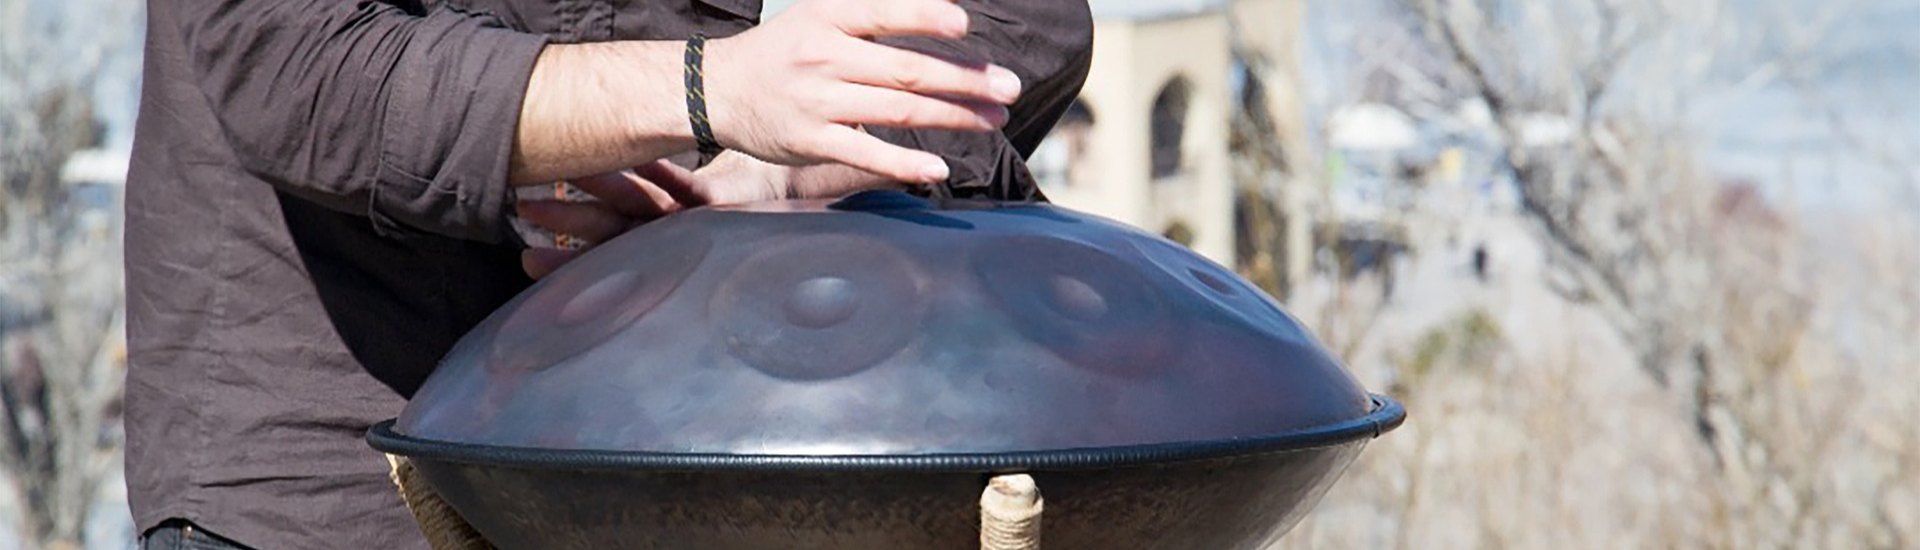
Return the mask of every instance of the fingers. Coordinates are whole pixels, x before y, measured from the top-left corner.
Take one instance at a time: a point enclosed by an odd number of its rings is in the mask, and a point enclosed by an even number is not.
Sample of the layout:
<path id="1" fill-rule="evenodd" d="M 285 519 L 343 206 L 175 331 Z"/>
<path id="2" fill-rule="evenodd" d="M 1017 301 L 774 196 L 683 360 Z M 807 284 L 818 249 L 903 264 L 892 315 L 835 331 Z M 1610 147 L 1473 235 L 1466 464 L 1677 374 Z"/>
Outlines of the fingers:
<path id="1" fill-rule="evenodd" d="M 859 37 L 906 36 L 925 36 L 957 39 L 967 36 L 969 17 L 966 11 L 949 0 L 828 0 L 809 3 L 814 12 L 845 34 Z"/>
<path id="2" fill-rule="evenodd" d="M 903 128 L 926 128 L 983 131 L 996 129 L 1005 124 L 1009 116 L 1006 108 L 998 105 L 935 98 L 901 91 L 869 86 L 844 86 L 834 93 L 844 99 L 831 104 L 823 114 L 831 121 L 843 124 L 864 124 Z"/>
<path id="3" fill-rule="evenodd" d="M 599 200 L 589 202 L 546 200 L 519 201 L 516 205 L 517 213 L 525 221 L 558 234 L 572 235 L 587 242 L 588 248 L 617 237 L 637 224 L 652 220 L 685 207 L 676 197 L 684 196 L 691 200 L 699 198 L 687 190 L 692 179 L 691 173 L 663 159 L 628 171 L 607 173 L 568 181 L 575 187 Z M 531 278 L 542 278 L 587 250 L 531 248 L 522 252 L 522 268 Z"/>
<path id="4" fill-rule="evenodd" d="M 937 183 L 947 180 L 949 168 L 942 158 L 934 154 L 893 145 L 851 127 L 834 126 L 820 133 L 820 143 L 830 160 L 841 163 L 894 180 L 910 183 Z"/>
<path id="5" fill-rule="evenodd" d="M 518 215 L 527 222 L 556 233 L 571 235 L 592 243 L 604 242 L 618 236 L 633 224 L 634 220 L 610 209 L 608 205 L 597 202 L 577 202 L 538 200 L 518 202 L 516 206 Z"/>
<path id="6" fill-rule="evenodd" d="M 659 188 L 648 179 L 626 171 L 618 171 L 568 181 L 576 188 L 600 200 L 613 210 L 628 217 L 649 220 L 677 210 L 681 207 L 668 192 Z"/>
<path id="7" fill-rule="evenodd" d="M 681 208 L 692 208 L 709 204 L 712 200 L 706 193 L 694 173 L 670 161 L 662 159 L 634 168 L 634 174 L 664 192 Z"/>
<path id="8" fill-rule="evenodd" d="M 521 255 L 522 268 L 532 279 L 541 279 L 579 255 L 582 251 L 542 248 L 530 248 L 523 251 Z"/>
<path id="9" fill-rule="evenodd" d="M 889 178 L 842 164 L 828 163 L 795 168 L 792 177 L 792 197 L 804 199 L 833 198 L 842 197 L 859 191 L 875 189 L 908 190 L 911 186 Z"/>
<path id="10" fill-rule="evenodd" d="M 849 82 L 907 91 L 925 95 L 976 99 L 1002 104 L 1012 104 L 1019 96 L 1023 87 L 1017 75 L 1004 67 L 993 65 L 968 65 L 909 50 L 864 41 L 852 40 L 849 47 L 856 53 L 850 57 L 859 61 L 841 66 L 840 76 Z"/>
<path id="11" fill-rule="evenodd" d="M 950 0 L 801 0 L 788 14 L 739 35 L 709 42 L 706 59 L 707 105 L 715 136 L 729 148 L 775 164 L 795 167 L 838 161 L 901 182 L 926 183 L 946 180 L 949 168 L 938 156 L 887 144 L 850 128 L 859 125 L 986 132 L 1007 123 L 1006 105 L 1021 95 L 1020 79 L 1009 70 L 982 62 L 959 62 L 861 39 L 892 36 L 965 37 L 969 23 L 967 11 Z M 716 193 L 736 193 L 758 179 L 715 177 L 679 189 L 717 201 Z M 772 189 L 775 196 L 792 193 L 790 184 Z"/>

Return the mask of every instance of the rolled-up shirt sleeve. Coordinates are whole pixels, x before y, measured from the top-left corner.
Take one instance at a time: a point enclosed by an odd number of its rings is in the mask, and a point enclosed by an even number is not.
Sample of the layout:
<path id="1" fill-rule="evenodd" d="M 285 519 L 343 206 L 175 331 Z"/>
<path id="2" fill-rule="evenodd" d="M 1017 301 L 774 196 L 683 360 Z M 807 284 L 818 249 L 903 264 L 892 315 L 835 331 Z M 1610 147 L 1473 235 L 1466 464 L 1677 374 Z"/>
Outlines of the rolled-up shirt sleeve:
<path id="1" fill-rule="evenodd" d="M 998 134 L 935 130 L 869 129 L 874 135 L 893 143 L 940 154 L 952 168 L 950 178 L 937 192 L 961 196 L 986 196 L 1003 199 L 1035 199 L 1042 197 L 1023 163 L 1077 97 L 1091 67 L 1093 26 L 1089 5 L 1085 0 L 962 0 L 958 3 L 973 15 L 968 38 L 957 42 L 915 38 L 887 39 L 883 42 L 955 59 L 996 63 L 1009 69 L 1022 78 L 1023 94 L 1010 108 L 1009 122 Z"/>
<path id="2" fill-rule="evenodd" d="M 337 210 L 366 215 L 380 233 L 391 235 L 428 233 L 495 243 L 510 238 L 508 173 L 519 113 L 534 62 L 546 40 L 541 36 L 504 29 L 496 18 L 443 7 L 428 11 L 369 1 L 289 0 L 153 0 L 171 20 L 154 22 L 178 25 L 202 89 L 243 169 L 287 193 Z"/>

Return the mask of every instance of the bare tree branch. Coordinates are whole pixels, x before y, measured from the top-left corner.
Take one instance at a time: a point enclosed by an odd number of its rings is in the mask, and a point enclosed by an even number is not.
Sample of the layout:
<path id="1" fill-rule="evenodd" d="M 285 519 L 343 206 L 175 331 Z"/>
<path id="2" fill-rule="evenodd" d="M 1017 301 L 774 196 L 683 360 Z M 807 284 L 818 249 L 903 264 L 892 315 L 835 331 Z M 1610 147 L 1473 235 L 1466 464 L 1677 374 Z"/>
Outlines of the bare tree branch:
<path id="1" fill-rule="evenodd" d="M 23 523 L 15 529 L 29 548 L 83 547 L 84 525 L 102 486 L 114 472 L 120 447 L 118 419 L 123 322 L 115 200 L 103 204 L 96 195 L 118 195 L 111 187 L 85 196 L 60 173 L 67 159 L 77 151 L 99 146 L 103 136 L 93 103 L 97 73 L 109 50 L 137 39 L 138 5 L 124 0 L 74 0 L 67 2 L 0 0 L 0 472 L 11 479 Z"/>

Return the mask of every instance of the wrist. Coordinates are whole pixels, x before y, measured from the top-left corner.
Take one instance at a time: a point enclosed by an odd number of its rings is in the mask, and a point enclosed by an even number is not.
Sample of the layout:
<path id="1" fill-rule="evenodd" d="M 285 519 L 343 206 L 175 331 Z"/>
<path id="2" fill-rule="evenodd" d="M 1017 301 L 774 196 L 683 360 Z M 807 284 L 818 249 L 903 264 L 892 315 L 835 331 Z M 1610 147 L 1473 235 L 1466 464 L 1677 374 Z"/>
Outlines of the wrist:
<path id="1" fill-rule="evenodd" d="M 720 147 L 731 150 L 739 150 L 739 135 L 732 123 L 737 122 L 737 110 L 732 108 L 731 95 L 738 85 L 738 80 L 729 72 L 733 65 L 737 37 L 705 39 L 704 52 L 701 62 L 702 82 L 702 93 L 704 97 L 705 116 L 712 136 Z"/>
<path id="2" fill-rule="evenodd" d="M 625 42 L 549 45 L 541 53 L 530 76 L 516 131 L 512 180 L 517 184 L 533 184 L 603 173 L 637 165 L 694 148 L 683 105 L 681 42 Z"/>
<path id="3" fill-rule="evenodd" d="M 690 128 L 699 152 L 708 159 L 721 153 L 724 149 L 717 141 L 709 117 L 705 87 L 704 61 L 708 38 L 704 33 L 696 32 L 686 41 L 683 57 L 684 63 L 683 72 L 685 105 Z"/>
<path id="4" fill-rule="evenodd" d="M 664 144 L 668 150 L 662 156 L 696 148 L 695 138 L 684 107 L 686 92 L 682 77 L 685 43 L 678 41 L 629 41 L 617 43 L 622 47 L 621 58 L 603 67 L 636 68 L 632 70 L 607 70 L 608 78 L 621 81 L 616 87 L 641 92 L 635 100 L 618 102 L 623 111 L 615 119 L 627 122 L 625 137 L 636 148 L 656 149 Z M 654 159 L 649 158 L 628 164 L 635 165 Z"/>

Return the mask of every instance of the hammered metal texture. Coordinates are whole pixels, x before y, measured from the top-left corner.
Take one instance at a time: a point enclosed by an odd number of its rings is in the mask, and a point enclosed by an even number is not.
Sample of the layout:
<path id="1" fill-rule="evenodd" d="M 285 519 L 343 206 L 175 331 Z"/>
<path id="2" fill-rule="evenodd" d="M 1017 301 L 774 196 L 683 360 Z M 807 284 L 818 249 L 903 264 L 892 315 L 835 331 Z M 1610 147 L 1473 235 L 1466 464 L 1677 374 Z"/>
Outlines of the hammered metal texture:
<path id="1" fill-rule="evenodd" d="M 1302 430 L 1368 415 L 1369 397 L 1299 324 L 1244 278 L 1174 243 L 1100 218 L 1044 204 L 922 200 L 898 193 L 868 193 L 840 202 L 786 202 L 690 211 L 641 227 L 592 251 L 541 281 L 475 329 L 447 356 L 399 418 L 398 432 L 425 440 L 544 449 L 740 454 L 873 455 L 1031 451 L 1217 440 Z"/>

